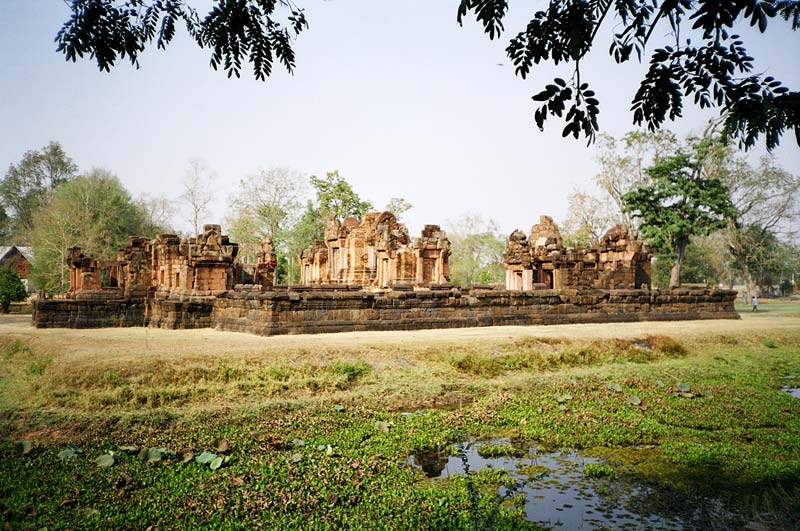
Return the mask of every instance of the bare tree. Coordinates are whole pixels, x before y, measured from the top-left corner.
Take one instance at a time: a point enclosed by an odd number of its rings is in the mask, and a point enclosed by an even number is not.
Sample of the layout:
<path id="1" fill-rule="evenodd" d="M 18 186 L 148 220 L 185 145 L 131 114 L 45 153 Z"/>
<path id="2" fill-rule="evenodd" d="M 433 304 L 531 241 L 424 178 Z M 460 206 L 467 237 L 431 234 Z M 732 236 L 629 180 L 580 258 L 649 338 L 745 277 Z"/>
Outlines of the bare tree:
<path id="1" fill-rule="evenodd" d="M 669 131 L 663 130 L 654 133 L 642 132 L 629 132 L 619 140 L 607 135 L 600 135 L 600 153 L 597 159 L 600 165 L 600 170 L 596 177 L 596 184 L 608 194 L 614 203 L 619 221 L 628 227 L 634 235 L 638 234 L 637 225 L 634 219 L 625 211 L 622 196 L 633 189 L 648 183 L 648 178 L 645 169 L 661 158 L 674 152 L 678 145 L 675 135 Z"/>
<path id="2" fill-rule="evenodd" d="M 409 202 L 403 198 L 397 197 L 392 197 L 385 207 L 385 210 L 393 213 L 396 217 L 399 220 L 403 214 L 412 209 L 413 205 Z"/>
<path id="3" fill-rule="evenodd" d="M 736 217 L 730 220 L 725 232 L 729 251 L 735 259 L 750 296 L 755 295 L 756 288 L 750 264 L 758 261 L 758 257 L 764 253 L 774 236 L 789 241 L 796 235 L 797 229 L 796 223 L 800 218 L 800 177 L 792 174 L 777 166 L 772 155 L 761 158 L 758 168 L 753 168 L 742 158 L 728 158 L 727 170 L 725 180 L 730 192 L 731 201 L 737 213 Z"/>
<path id="4" fill-rule="evenodd" d="M 183 182 L 184 192 L 180 198 L 185 202 L 188 207 L 188 221 L 192 225 L 195 237 L 200 234 L 200 223 L 201 219 L 208 215 L 209 211 L 208 207 L 212 199 L 211 188 L 212 181 L 216 179 L 216 173 L 210 170 L 206 162 L 200 159 L 190 159 L 188 167 L 184 175 Z"/>
<path id="5" fill-rule="evenodd" d="M 305 178 L 300 172 L 284 167 L 275 167 L 267 169 L 262 169 L 240 181 L 239 191 L 229 199 L 230 214 L 225 218 L 232 235 L 245 244 L 243 256 L 253 253 L 264 236 L 272 238 L 279 260 L 283 256 L 290 273 L 295 267 L 296 258 L 294 251 L 288 247 L 289 234 L 300 216 L 306 195 Z M 280 281 L 277 274 L 274 281 Z"/>
<path id="6" fill-rule="evenodd" d="M 599 244 L 600 239 L 607 229 L 616 223 L 619 216 L 615 216 L 613 206 L 608 198 L 598 198 L 580 190 L 575 190 L 570 195 L 567 216 L 561 226 L 565 244 L 569 247 L 588 247 Z"/>

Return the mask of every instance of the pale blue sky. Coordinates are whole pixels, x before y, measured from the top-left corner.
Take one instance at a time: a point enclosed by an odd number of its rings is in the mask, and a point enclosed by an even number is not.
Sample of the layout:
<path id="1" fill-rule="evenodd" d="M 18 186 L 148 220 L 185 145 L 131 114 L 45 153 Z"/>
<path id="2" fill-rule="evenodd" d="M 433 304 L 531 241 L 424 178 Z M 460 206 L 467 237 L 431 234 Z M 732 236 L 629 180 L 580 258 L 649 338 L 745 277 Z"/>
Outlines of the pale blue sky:
<path id="1" fill-rule="evenodd" d="M 93 62 L 66 63 L 52 41 L 69 10 L 60 0 L 4 0 L 0 24 L 1 105 L 0 168 L 3 172 L 28 149 L 38 148 L 57 139 L 83 170 L 102 166 L 114 172 L 135 196 L 144 192 L 176 198 L 181 194 L 181 179 L 190 158 L 203 158 L 220 176 L 212 221 L 222 221 L 228 197 L 240 179 L 262 167 L 289 166 L 309 175 L 336 169 L 365 197 L 381 208 L 394 195 L 408 199 L 415 207 L 406 217 L 414 235 L 426 223 L 443 224 L 469 211 L 495 220 L 504 234 L 518 227 L 527 231 L 542 213 L 564 218 L 568 195 L 575 187 L 590 189 L 596 170 L 596 150 L 579 141 L 562 139 L 558 122 L 540 133 L 534 124 L 532 95 L 555 76 L 569 77 L 570 67 L 543 67 L 527 82 L 516 77 L 503 51 L 509 37 L 519 31 L 541 3 L 512 2 L 505 37 L 491 42 L 474 23 L 456 25 L 457 1 L 301 0 L 311 26 L 296 42 L 297 68 L 294 77 L 279 68 L 265 84 L 254 80 L 248 71 L 234 81 L 208 67 L 209 55 L 180 33 L 166 52 L 152 50 L 141 57 L 139 71 L 124 63 L 109 74 L 99 72 Z M 617 136 L 633 128 L 628 108 L 645 65 L 614 66 L 603 41 L 582 70 L 601 100 L 600 124 L 604 131 Z M 766 35 L 743 31 L 757 65 L 796 90 L 800 84 L 800 33 L 791 32 L 786 24 L 775 22 Z M 800 174 L 800 150 L 789 133 L 777 153 L 785 168 Z M 681 134 L 701 128 L 707 116 L 687 104 L 684 120 L 669 126 Z"/>

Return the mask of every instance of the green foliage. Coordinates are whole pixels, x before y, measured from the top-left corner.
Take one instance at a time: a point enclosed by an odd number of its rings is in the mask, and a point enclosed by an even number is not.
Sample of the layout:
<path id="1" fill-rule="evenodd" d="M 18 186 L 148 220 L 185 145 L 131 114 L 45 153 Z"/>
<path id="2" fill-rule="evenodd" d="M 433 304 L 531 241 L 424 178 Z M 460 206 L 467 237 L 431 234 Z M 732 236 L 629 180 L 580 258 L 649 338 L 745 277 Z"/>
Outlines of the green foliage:
<path id="1" fill-rule="evenodd" d="M 546 10 L 537 11 L 526 27 L 511 40 L 506 50 L 518 76 L 526 79 L 536 64 L 551 62 L 574 64 L 574 73 L 567 81 L 557 77 L 532 99 L 543 103 L 534 116 L 540 129 L 549 115 L 563 118 L 566 124 L 561 135 L 583 136 L 592 141 L 598 128 L 597 118 L 599 101 L 582 76 L 580 67 L 590 50 L 600 47 L 597 36 L 607 34 L 599 30 L 604 23 L 614 28 L 609 53 L 617 64 L 636 58 L 641 61 L 651 35 L 667 35 L 674 45 L 652 50 L 649 67 L 632 102 L 633 122 L 655 131 L 667 118 L 673 120 L 681 115 L 685 98 L 691 97 L 701 108 L 717 106 L 725 115 L 725 132 L 747 146 L 752 146 L 761 134 L 765 135 L 768 150 L 777 146 L 785 129 L 797 131 L 800 121 L 796 108 L 796 94 L 769 75 L 763 78 L 735 28 L 738 24 L 756 26 L 761 33 L 766 32 L 768 20 L 780 16 L 792 20 L 795 30 L 800 12 L 797 2 L 782 2 L 779 9 L 771 2 L 715 0 L 697 3 L 666 1 L 642 3 L 550 1 Z M 461 0 L 458 12 L 458 22 L 471 11 L 492 39 L 501 34 L 509 0 Z M 680 39 L 687 33 L 689 24 L 701 34 L 701 39 Z"/>
<path id="2" fill-rule="evenodd" d="M 26 152 L 18 164 L 11 164 L 0 184 L 0 201 L 4 209 L 2 223 L 8 222 L 13 235 L 14 245 L 28 244 L 36 213 L 47 203 L 50 192 L 59 185 L 75 177 L 78 171 L 77 167 L 58 142 L 51 142 L 40 150 L 31 150 Z"/>
<path id="3" fill-rule="evenodd" d="M 150 226 L 146 214 L 134 201 L 116 177 L 108 171 L 96 169 L 85 175 L 63 183 L 54 190 L 46 207 L 37 214 L 32 235 L 32 242 L 35 258 L 31 276 L 37 286 L 46 291 L 60 293 L 68 289 L 68 266 L 64 263 L 66 248 L 79 245 L 84 253 L 98 259 L 110 259 L 116 256 L 117 250 L 125 246 L 130 235 L 155 236 L 144 231 Z"/>
<path id="4" fill-rule="evenodd" d="M 86 55 L 95 60 L 99 69 L 107 71 L 120 59 L 127 59 L 138 68 L 138 55 L 150 44 L 162 49 L 170 44 L 176 33 L 176 26 L 185 26 L 199 47 L 212 50 L 210 64 L 215 70 L 222 66 L 228 76 L 239 77 L 242 62 L 245 58 L 251 63 L 255 78 L 263 81 L 271 74 L 275 61 L 279 62 L 291 73 L 296 62 L 291 40 L 308 26 L 303 11 L 289 2 L 266 2 L 255 0 L 236 2 L 217 1 L 203 17 L 186 2 L 154 2 L 143 6 L 141 0 L 127 0 L 120 2 L 109 0 L 87 2 L 75 1 L 70 4 L 72 15 L 57 34 L 58 49 L 70 62 Z M 286 11 L 283 23 L 276 15 L 276 8 Z"/>
<path id="5" fill-rule="evenodd" d="M 341 220 L 347 217 L 354 217 L 360 220 L 363 215 L 375 207 L 368 201 L 362 200 L 349 183 L 340 176 L 338 170 L 327 172 L 323 179 L 312 175 L 309 180 L 316 192 L 317 205 L 320 215 L 323 219 L 333 216 Z"/>
<path id="6" fill-rule="evenodd" d="M 696 235 L 706 235 L 726 225 L 726 219 L 733 215 L 733 209 L 726 188 L 720 179 L 705 177 L 702 173 L 702 161 L 679 150 L 676 155 L 663 158 L 646 171 L 651 180 L 651 184 L 638 187 L 621 196 L 629 213 L 641 220 L 641 231 L 655 249 L 674 258 L 677 278 L 674 269 L 670 284 L 671 288 L 680 284 L 680 269 L 690 237 Z"/>
<path id="7" fill-rule="evenodd" d="M 588 463 L 584 465 L 583 470 L 584 476 L 591 478 L 614 477 L 617 475 L 616 471 L 609 465 L 602 463 Z"/>
<path id="8" fill-rule="evenodd" d="M 0 306 L 5 314 L 7 313 L 10 303 L 24 300 L 27 296 L 27 291 L 18 274 L 14 271 L 0 267 Z"/>
<path id="9" fill-rule="evenodd" d="M 504 282 L 504 269 L 502 263 L 502 256 L 505 249 L 505 242 L 497 233 L 497 227 L 493 221 L 484 222 L 480 216 L 467 215 L 452 224 L 448 234 L 451 244 L 451 252 L 449 260 L 450 281 L 461 287 L 468 287 L 474 284 L 491 284 Z"/>
<path id="10" fill-rule="evenodd" d="M 619 1 L 576 2 L 561 0 L 549 2 L 546 10 L 536 11 L 524 28 L 511 39 L 505 50 L 517 76 L 527 79 L 535 65 L 569 63 L 575 66 L 572 76 L 556 78 L 532 98 L 543 103 L 533 114 L 540 129 L 551 115 L 565 120 L 562 136 L 585 137 L 592 143 L 598 130 L 599 97 L 590 87 L 580 69 L 590 51 L 607 47 L 599 40 L 611 34 L 609 52 L 615 64 L 644 58 L 651 35 L 666 36 L 672 45 L 652 50 L 648 69 L 632 102 L 633 122 L 653 130 L 683 114 L 684 98 L 691 98 L 700 108 L 717 107 L 725 117 L 725 134 L 750 147 L 764 134 L 768 150 L 778 145 L 785 130 L 798 131 L 800 120 L 796 102 L 798 95 L 773 77 L 763 75 L 747 51 L 736 27 L 748 24 L 766 33 L 768 21 L 780 16 L 797 28 L 800 9 L 797 2 L 782 0 L 778 2 L 712 0 L 697 2 L 665 0 L 649 2 Z M 242 63 L 249 60 L 256 79 L 267 80 L 277 60 L 291 73 L 296 63 L 291 41 L 308 25 L 303 11 L 290 1 L 216 0 L 205 17 L 184 2 L 154 2 L 143 7 L 141 0 L 97 0 L 90 2 L 72 1 L 72 15 L 57 34 L 58 51 L 72 62 L 85 55 L 95 60 L 99 69 L 107 71 L 123 58 L 138 67 L 139 54 L 149 46 L 166 47 L 174 37 L 177 25 L 184 25 L 199 47 L 212 50 L 210 64 L 216 71 L 221 65 L 229 77 L 239 77 Z M 502 34 L 509 0 L 461 0 L 457 12 L 458 24 L 471 12 L 492 40 Z M 701 38 L 681 40 L 694 29 Z M 604 24 L 613 31 L 599 31 Z M 285 21 L 275 14 L 283 10 Z"/>

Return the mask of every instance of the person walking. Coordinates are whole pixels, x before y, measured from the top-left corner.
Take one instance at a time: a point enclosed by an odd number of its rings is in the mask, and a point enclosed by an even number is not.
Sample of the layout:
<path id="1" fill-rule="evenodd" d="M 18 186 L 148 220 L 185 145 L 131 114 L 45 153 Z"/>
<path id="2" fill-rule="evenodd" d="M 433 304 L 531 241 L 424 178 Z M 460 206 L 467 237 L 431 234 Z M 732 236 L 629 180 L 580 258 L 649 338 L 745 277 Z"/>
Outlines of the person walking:
<path id="1" fill-rule="evenodd" d="M 755 295 L 753 295 L 751 300 L 752 304 L 752 312 L 757 312 L 758 310 L 758 306 L 759 302 L 758 301 L 758 297 Z"/>

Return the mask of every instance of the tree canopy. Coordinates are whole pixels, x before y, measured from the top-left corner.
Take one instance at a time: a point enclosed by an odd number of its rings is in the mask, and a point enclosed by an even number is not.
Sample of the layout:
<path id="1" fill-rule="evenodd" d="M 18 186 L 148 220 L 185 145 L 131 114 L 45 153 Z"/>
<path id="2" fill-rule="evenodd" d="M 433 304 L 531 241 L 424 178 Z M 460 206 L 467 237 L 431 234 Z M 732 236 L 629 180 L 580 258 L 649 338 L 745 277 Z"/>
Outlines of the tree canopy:
<path id="1" fill-rule="evenodd" d="M 763 135 L 768 149 L 776 147 L 786 129 L 793 130 L 800 145 L 800 95 L 757 67 L 735 28 L 748 24 L 764 34 L 771 19 L 784 18 L 794 31 L 800 27 L 800 0 L 549 0 L 546 8 L 535 12 L 525 28 L 512 37 L 505 51 L 515 66 L 516 75 L 525 79 L 539 63 L 570 64 L 572 76 L 555 79 L 532 97 L 540 106 L 533 115 L 539 128 L 552 116 L 564 120 L 562 135 L 594 141 L 599 128 L 600 99 L 580 71 L 591 50 L 608 44 L 608 53 L 618 65 L 635 59 L 642 61 L 649 52 L 649 67 L 632 101 L 633 122 L 653 130 L 682 115 L 685 99 L 701 108 L 716 107 L 725 118 L 724 135 L 749 148 Z M 109 71 L 119 60 L 127 59 L 138 68 L 139 54 L 151 45 L 164 50 L 172 41 L 181 24 L 200 48 L 211 50 L 211 67 L 239 77 L 243 62 L 250 62 L 256 79 L 267 80 L 277 60 L 291 73 L 296 65 L 292 39 L 309 26 L 303 10 L 291 0 L 214 0 L 204 18 L 185 0 L 70 0 L 71 15 L 56 36 L 59 51 L 71 62 L 88 54 L 101 70 Z M 456 13 L 459 25 L 470 14 L 480 23 L 491 40 L 502 36 L 509 0 L 461 0 Z M 653 35 L 665 35 L 669 44 L 648 51 Z M 601 28 L 612 29 L 610 44 L 601 43 Z"/>
<path id="2" fill-rule="evenodd" d="M 17 272 L 4 268 L 0 268 L 0 307 L 3 313 L 8 313 L 11 302 L 16 302 L 24 300 L 27 296 L 27 292 L 25 287 Z"/>
<path id="3" fill-rule="evenodd" d="M 0 183 L 0 201 L 4 210 L 0 220 L 8 223 L 15 245 L 24 244 L 29 242 L 29 234 L 33 227 L 34 215 L 47 201 L 50 192 L 59 185 L 75 177 L 78 172 L 78 167 L 66 153 L 58 142 L 51 142 L 40 150 L 27 150 L 18 164 L 10 164 L 5 176 Z"/>
<path id="4" fill-rule="evenodd" d="M 655 248 L 673 257 L 674 262 L 670 278 L 670 287 L 680 287 L 681 267 L 691 235 L 706 235 L 725 226 L 727 219 L 733 215 L 733 209 L 729 199 L 728 190 L 720 179 L 703 175 L 703 159 L 680 151 L 675 155 L 663 158 L 646 171 L 651 180 L 651 184 L 638 187 L 622 196 L 627 209 L 633 216 L 641 219 L 641 232 Z"/>
<path id="5" fill-rule="evenodd" d="M 68 287 L 68 269 L 64 262 L 66 249 L 73 246 L 80 246 L 84 253 L 98 259 L 110 259 L 116 255 L 117 250 L 125 246 L 130 235 L 155 236 L 145 231 L 154 227 L 147 218 L 147 214 L 132 198 L 116 177 L 108 171 L 95 169 L 87 174 L 61 184 L 53 192 L 46 207 L 37 212 L 31 237 L 35 258 L 32 270 L 32 277 L 36 285 L 45 291 L 64 292 Z"/>

